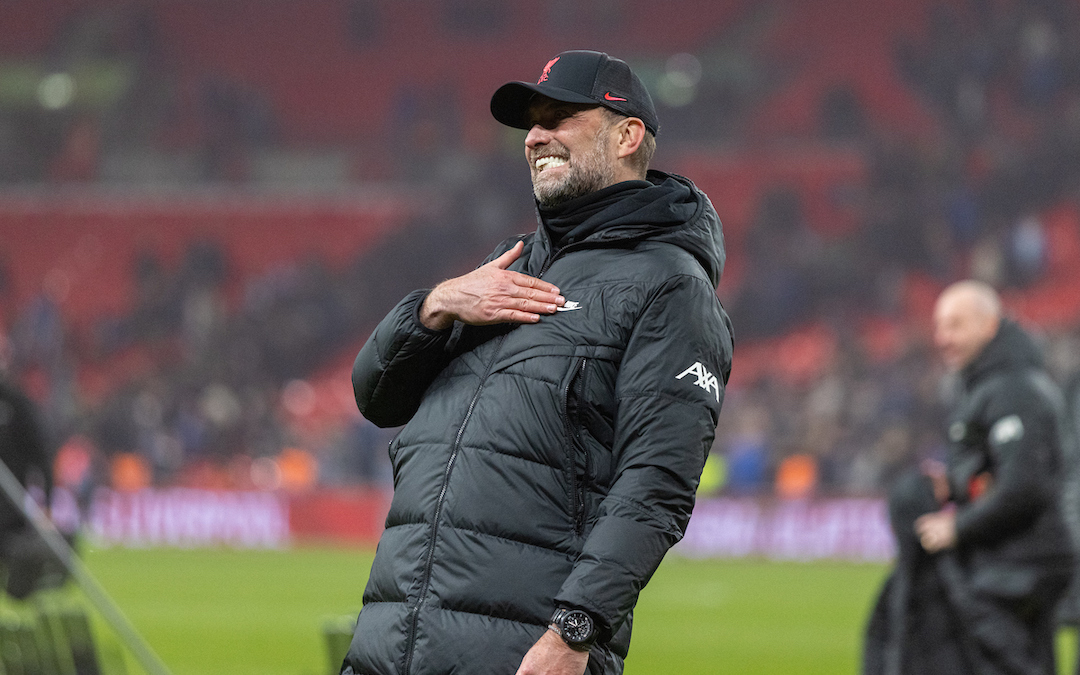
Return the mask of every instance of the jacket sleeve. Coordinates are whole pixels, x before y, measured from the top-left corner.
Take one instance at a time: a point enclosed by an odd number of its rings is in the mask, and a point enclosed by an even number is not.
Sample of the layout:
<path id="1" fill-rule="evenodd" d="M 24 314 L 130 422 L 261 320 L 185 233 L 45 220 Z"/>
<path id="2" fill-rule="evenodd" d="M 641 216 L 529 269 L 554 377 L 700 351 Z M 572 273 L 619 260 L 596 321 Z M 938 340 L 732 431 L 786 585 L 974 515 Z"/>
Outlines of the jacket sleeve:
<path id="1" fill-rule="evenodd" d="M 992 483 L 981 497 L 958 507 L 956 521 L 958 541 L 965 544 L 994 542 L 1008 537 L 1030 525 L 1039 515 L 1056 504 L 1062 459 L 1058 451 L 1058 420 L 1051 403 L 1030 383 L 1010 378 L 988 401 L 981 420 L 987 430 L 987 442 L 994 467 Z"/>
<path id="2" fill-rule="evenodd" d="M 586 609 L 602 620 L 607 629 L 600 639 L 608 639 L 628 617 L 641 591 L 669 549 L 682 538 L 692 511 L 702 468 L 713 440 L 731 361 L 732 343 L 730 323 L 712 288 L 701 278 L 681 276 L 668 281 L 652 298 L 633 329 L 616 381 L 617 406 L 613 450 L 616 465 L 613 484 L 600 506 L 597 518 L 573 570 L 556 597 L 556 603 Z"/>
<path id="3" fill-rule="evenodd" d="M 422 324 L 419 317 L 420 309 L 431 289 L 423 289 L 409 294 L 380 322 L 358 354 L 353 366 L 352 379 L 355 398 L 360 412 L 370 421 L 380 427 L 392 427 L 406 424 L 418 408 L 424 393 L 435 378 L 450 362 L 462 335 L 470 328 L 459 322 L 444 331 L 433 331 Z M 480 265 L 486 264 L 513 247 L 524 236 L 515 236 L 504 240 Z"/>
<path id="4" fill-rule="evenodd" d="M 454 328 L 436 332 L 424 326 L 419 320 L 419 310 L 429 291 L 419 290 L 408 295 L 380 322 L 359 352 L 353 365 L 352 380 L 355 398 L 360 411 L 368 420 L 381 427 L 391 427 L 405 424 L 416 411 L 427 388 L 452 357 L 448 348 Z"/>

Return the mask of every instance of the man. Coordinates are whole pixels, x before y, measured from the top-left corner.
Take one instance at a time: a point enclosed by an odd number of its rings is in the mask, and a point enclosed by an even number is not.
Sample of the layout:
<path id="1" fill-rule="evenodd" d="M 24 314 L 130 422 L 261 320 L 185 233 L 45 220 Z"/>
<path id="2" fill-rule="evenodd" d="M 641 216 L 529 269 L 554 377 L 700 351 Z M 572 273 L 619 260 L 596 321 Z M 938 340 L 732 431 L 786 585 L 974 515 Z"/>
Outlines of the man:
<path id="1" fill-rule="evenodd" d="M 48 504 L 52 486 L 52 465 L 45 433 L 34 404 L 8 376 L 10 356 L 6 339 L 0 334 L 0 460 L 26 488 L 39 490 L 41 498 Z M 61 568 L 43 541 L 21 511 L 6 494 L 0 494 L 0 572 L 4 579 L 4 589 L 12 598 L 23 599 L 44 585 L 55 585 L 62 579 Z"/>
<path id="2" fill-rule="evenodd" d="M 733 352 L 730 323 L 715 294 L 724 259 L 720 222 L 707 197 L 684 178 L 647 169 L 659 123 L 648 92 L 625 63 L 598 52 L 571 50 L 547 62 L 537 83 L 511 82 L 492 96 L 491 113 L 502 123 L 527 130 L 525 146 L 541 223 L 535 233 L 505 242 L 475 271 L 408 296 L 381 322 L 355 360 L 353 381 L 358 407 L 379 426 L 407 425 L 389 446 L 396 488 L 343 672 L 350 675 L 543 674 L 621 673 L 630 638 L 632 611 L 640 591 L 688 523 L 699 477 L 715 432 Z"/>
<path id="3" fill-rule="evenodd" d="M 1080 372 L 1074 372 L 1069 376 L 1066 388 L 1066 415 L 1070 424 L 1074 442 L 1070 448 L 1071 454 L 1066 454 L 1063 504 L 1066 523 L 1072 533 L 1074 544 L 1080 542 L 1080 441 L 1080 384 Z M 1074 574 L 1072 584 L 1059 605 L 1058 617 L 1060 625 L 1080 626 L 1080 575 Z M 1074 672 L 1080 675 L 1080 659 L 1076 659 Z"/>
<path id="4" fill-rule="evenodd" d="M 1055 609 L 1072 576 L 1073 551 L 1061 508 L 1065 452 L 1072 441 L 1060 392 L 1046 373 L 1036 346 L 1015 322 L 1003 317 L 1000 299 L 991 287 L 978 282 L 962 281 L 947 288 L 939 298 L 934 311 L 934 340 L 947 367 L 958 375 L 962 390 L 948 421 L 949 448 L 946 465 L 927 463 L 922 473 L 897 482 L 890 499 L 890 513 L 898 544 L 897 569 L 886 585 L 870 623 L 864 667 L 865 673 L 1047 675 L 1056 673 L 1054 654 Z"/>

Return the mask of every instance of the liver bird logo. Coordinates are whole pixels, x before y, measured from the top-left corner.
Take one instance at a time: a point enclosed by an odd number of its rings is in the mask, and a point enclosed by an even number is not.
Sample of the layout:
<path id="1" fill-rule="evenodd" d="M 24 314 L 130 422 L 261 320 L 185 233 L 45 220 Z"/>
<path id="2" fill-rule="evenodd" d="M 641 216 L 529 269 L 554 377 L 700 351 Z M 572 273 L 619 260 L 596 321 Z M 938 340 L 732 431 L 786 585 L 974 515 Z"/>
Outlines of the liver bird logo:
<path id="1" fill-rule="evenodd" d="M 548 80 L 552 66 L 558 61 L 560 57 L 556 57 L 548 62 L 544 68 L 542 74 L 537 83 L 537 84 L 542 83 Z"/>

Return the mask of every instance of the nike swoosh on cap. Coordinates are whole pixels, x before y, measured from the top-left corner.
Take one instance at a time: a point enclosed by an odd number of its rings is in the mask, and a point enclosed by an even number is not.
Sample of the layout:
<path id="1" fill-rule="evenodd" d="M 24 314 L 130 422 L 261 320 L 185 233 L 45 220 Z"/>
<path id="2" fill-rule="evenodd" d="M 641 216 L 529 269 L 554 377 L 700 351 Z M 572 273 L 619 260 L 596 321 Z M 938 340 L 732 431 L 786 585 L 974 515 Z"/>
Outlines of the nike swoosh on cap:
<path id="1" fill-rule="evenodd" d="M 604 96 L 605 100 L 612 101 L 621 101 L 625 102 L 629 99 L 613 96 L 610 92 L 606 92 Z"/>

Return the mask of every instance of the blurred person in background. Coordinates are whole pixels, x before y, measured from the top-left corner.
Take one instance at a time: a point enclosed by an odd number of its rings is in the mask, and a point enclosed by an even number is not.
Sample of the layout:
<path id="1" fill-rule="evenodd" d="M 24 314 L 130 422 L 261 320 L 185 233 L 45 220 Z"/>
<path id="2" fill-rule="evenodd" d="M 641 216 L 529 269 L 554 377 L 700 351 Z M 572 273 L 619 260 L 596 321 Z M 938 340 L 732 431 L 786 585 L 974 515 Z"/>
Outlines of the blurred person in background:
<path id="1" fill-rule="evenodd" d="M 715 431 L 732 359 L 731 324 L 715 293 L 725 258 L 720 221 L 708 198 L 686 178 L 648 169 L 659 123 L 648 91 L 626 63 L 594 51 L 570 51 L 548 61 L 537 83 L 510 82 L 495 92 L 490 107 L 497 121 L 522 130 L 541 223 L 535 233 L 506 240 L 476 271 L 406 296 L 377 327 L 355 360 L 353 382 L 359 410 L 378 426 L 407 425 L 389 446 L 396 488 L 342 674 L 582 675 L 622 673 L 638 594 L 687 526 L 701 474 Z"/>
<path id="2" fill-rule="evenodd" d="M 1048 375 L 1035 342 L 1013 321 L 1004 317 L 997 292 L 982 282 L 964 281 L 949 286 L 939 297 L 934 312 L 934 341 L 947 368 L 957 376 L 960 390 L 948 422 L 947 462 L 927 462 L 920 471 L 900 478 L 890 494 L 890 515 L 898 546 L 896 569 L 885 585 L 869 624 L 864 659 L 864 674 L 949 674 L 1053 675 L 1056 671 L 1054 648 L 1055 612 L 1073 574 L 1074 554 L 1062 507 L 1062 487 L 1072 434 L 1064 409 L 1062 393 Z"/>
<path id="3" fill-rule="evenodd" d="M 1065 388 L 1067 417 L 1071 427 L 1073 439 L 1066 462 L 1066 473 L 1063 503 L 1067 524 L 1073 534 L 1073 541 L 1080 552 L 1080 371 L 1075 371 L 1068 377 Z M 1071 585 L 1065 597 L 1060 604 L 1058 617 L 1062 624 L 1080 627 L 1080 573 L 1074 575 Z M 1076 659 L 1076 673 L 1080 675 L 1080 659 Z M 1079 555 L 1076 563 L 1080 563 Z"/>
<path id="4" fill-rule="evenodd" d="M 46 433 L 35 405 L 9 375 L 10 351 L 6 339 L 0 334 L 0 460 L 31 495 L 46 509 L 52 490 L 52 464 Z M 5 492 L 0 498 L 0 564 L 7 594 L 17 599 L 23 599 L 44 585 L 55 585 L 62 577 L 60 564 L 19 507 Z"/>

